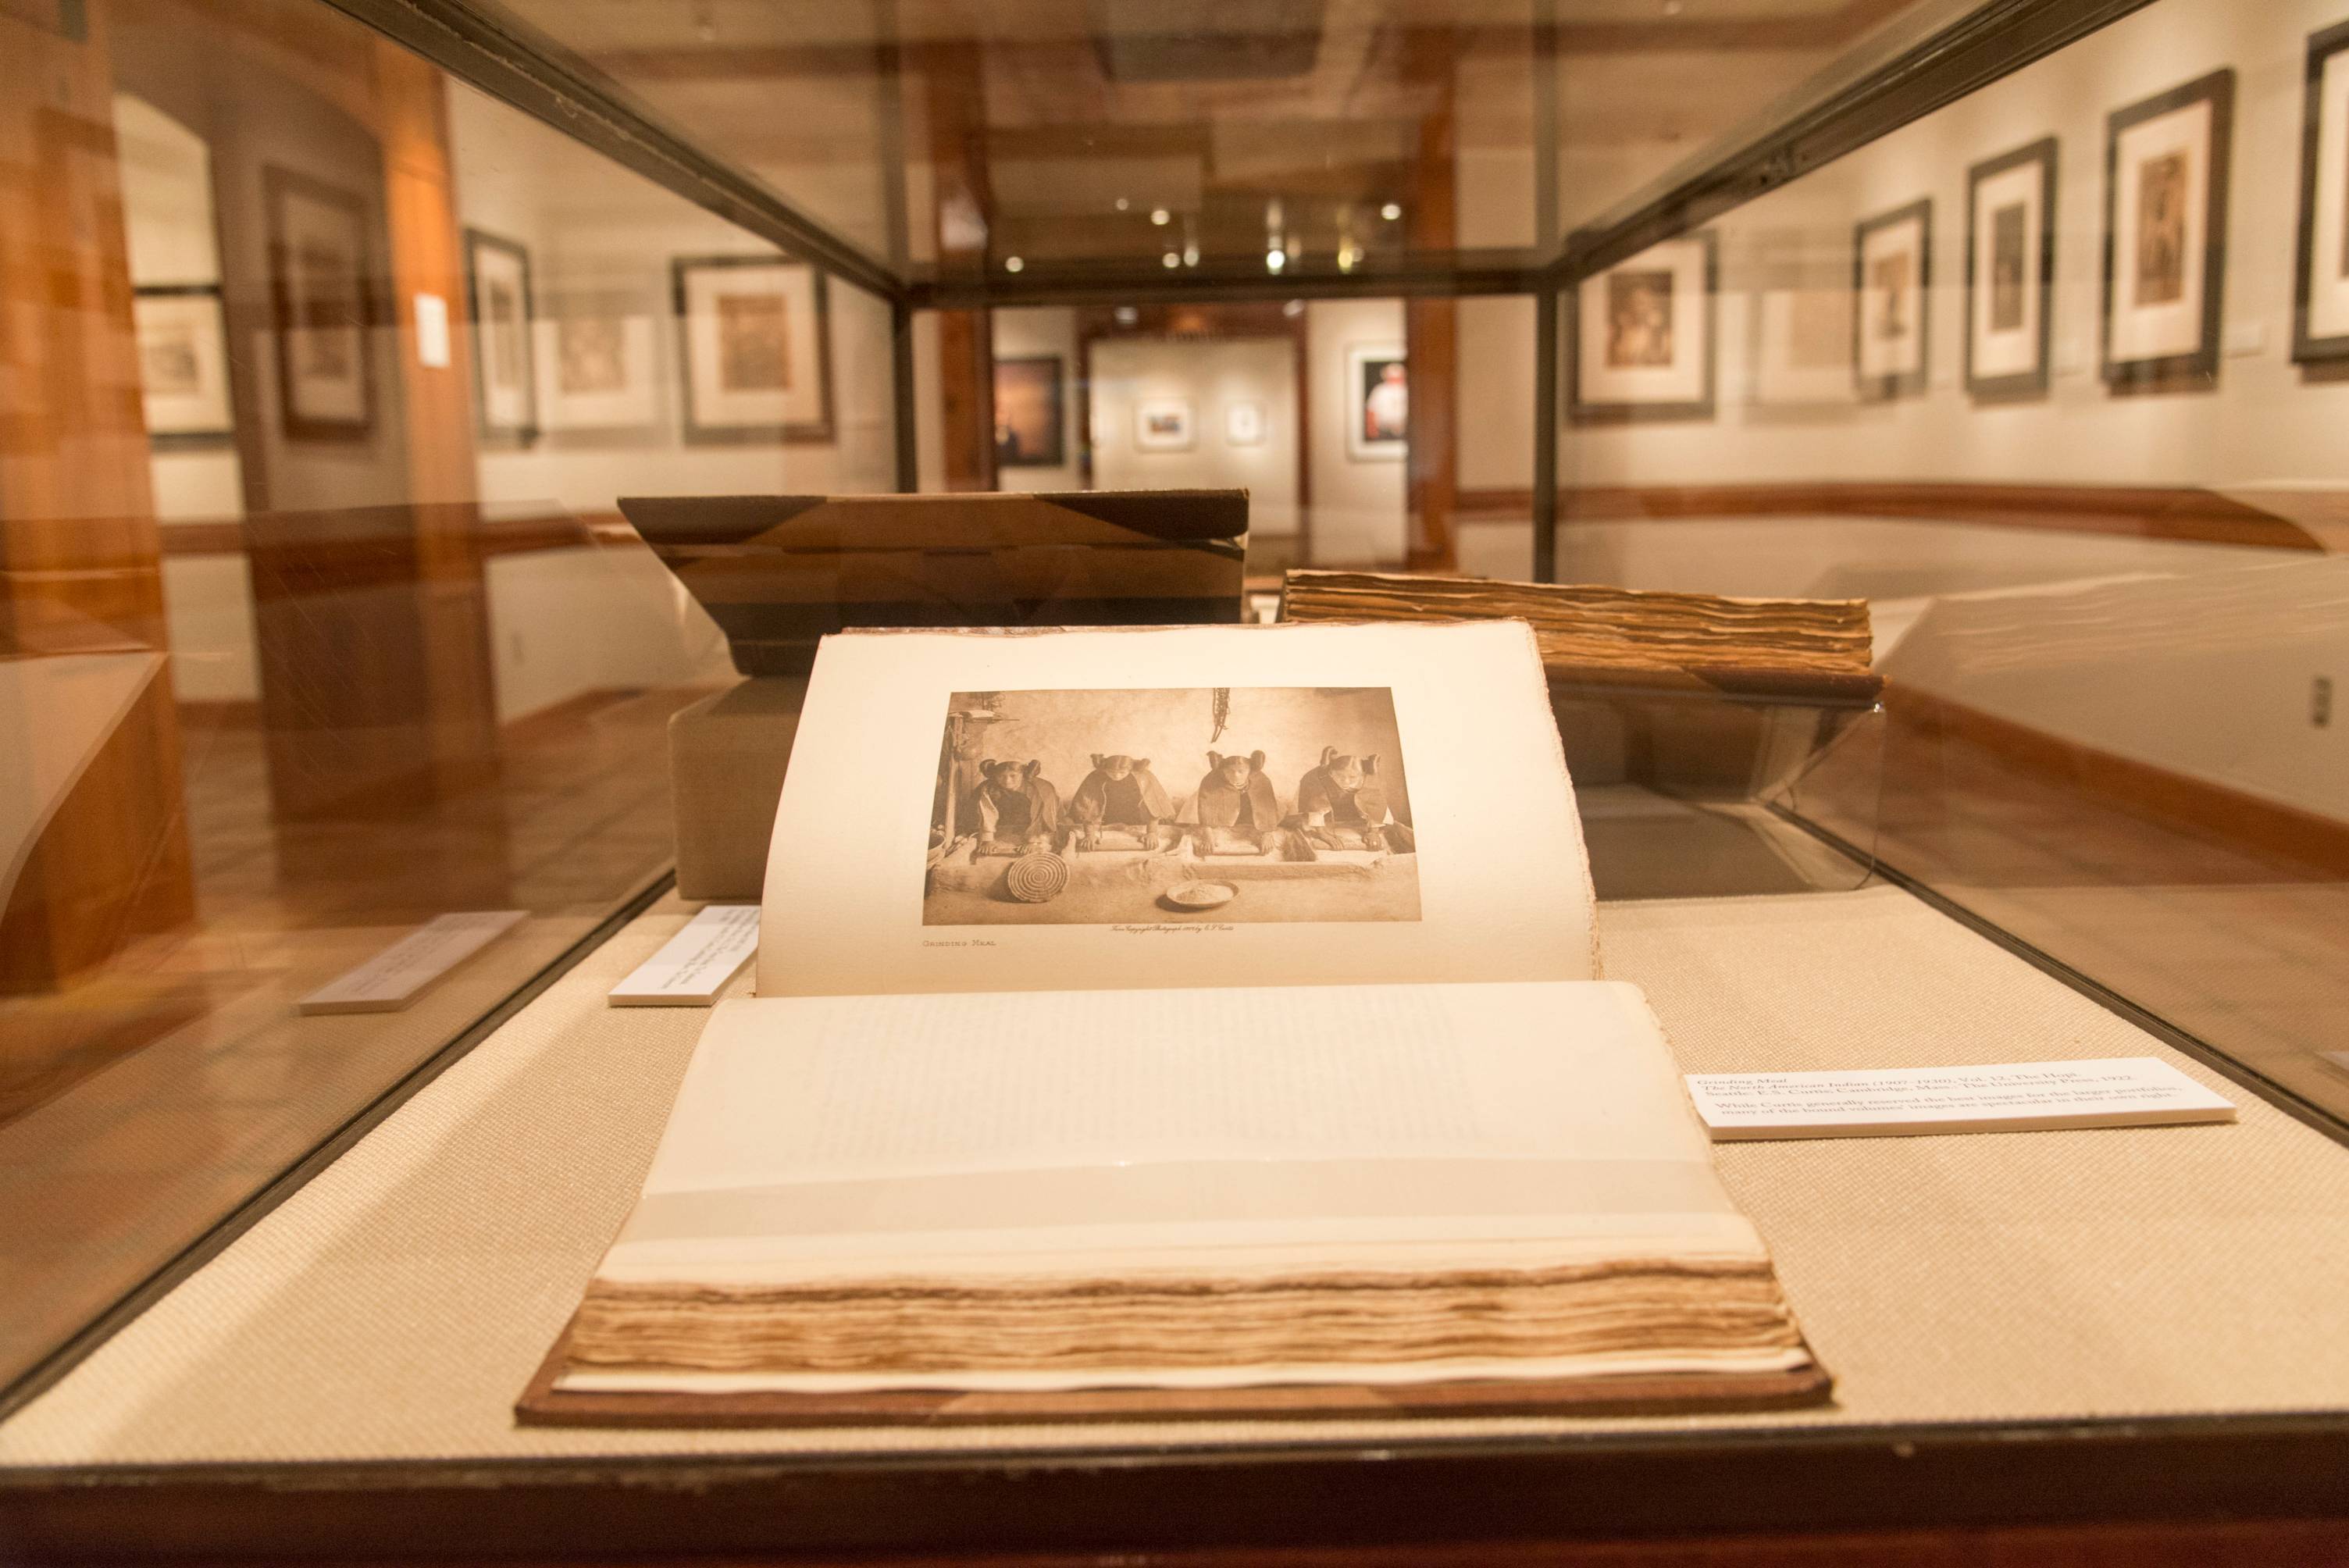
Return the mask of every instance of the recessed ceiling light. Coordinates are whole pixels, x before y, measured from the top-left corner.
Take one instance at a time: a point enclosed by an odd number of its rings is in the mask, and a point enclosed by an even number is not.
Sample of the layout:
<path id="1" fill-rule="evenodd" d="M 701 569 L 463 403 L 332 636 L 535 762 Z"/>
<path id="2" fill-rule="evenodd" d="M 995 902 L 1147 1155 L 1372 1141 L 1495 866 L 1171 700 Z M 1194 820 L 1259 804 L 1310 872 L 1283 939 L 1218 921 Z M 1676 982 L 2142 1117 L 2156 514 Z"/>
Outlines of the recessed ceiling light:
<path id="1" fill-rule="evenodd" d="M 1266 259 L 1266 264 L 1269 272 L 1278 273 L 1284 267 L 1288 260 L 1287 253 L 1278 247 L 1268 252 Z"/>
<path id="2" fill-rule="evenodd" d="M 1154 225 L 1164 226 L 1171 221 L 1171 214 L 1167 209 L 1162 207 L 1152 210 L 1150 220 Z"/>
<path id="3" fill-rule="evenodd" d="M 1162 255 L 1162 265 L 1169 270 L 1178 267 L 1181 263 L 1182 258 L 1178 253 L 1173 251 L 1168 251 Z"/>
<path id="4" fill-rule="evenodd" d="M 1127 198 L 1120 197 L 1115 200 L 1114 207 L 1117 211 L 1123 212 L 1129 210 L 1130 203 Z"/>
<path id="5" fill-rule="evenodd" d="M 1199 249 L 1195 242 L 1185 243 L 1182 257 L 1185 266 L 1196 267 L 1199 258 Z"/>
<path id="6" fill-rule="evenodd" d="M 1286 317 L 1294 318 L 1303 314 L 1305 309 L 1305 302 L 1299 299 L 1293 299 L 1283 303 L 1282 313 Z"/>
<path id="7" fill-rule="evenodd" d="M 1383 219 L 1391 222 L 1399 220 L 1402 215 L 1402 209 L 1398 202 L 1389 201 L 1381 208 L 1381 214 Z"/>
<path id="8" fill-rule="evenodd" d="M 1116 307 L 1113 314 L 1116 323 L 1121 325 L 1129 326 L 1137 324 L 1139 316 L 1138 308 L 1127 305 Z"/>
<path id="9" fill-rule="evenodd" d="M 1020 256 L 1013 255 L 1006 258 L 1003 264 L 1006 271 L 1014 273 L 1021 272 L 1024 267 L 1024 260 Z"/>

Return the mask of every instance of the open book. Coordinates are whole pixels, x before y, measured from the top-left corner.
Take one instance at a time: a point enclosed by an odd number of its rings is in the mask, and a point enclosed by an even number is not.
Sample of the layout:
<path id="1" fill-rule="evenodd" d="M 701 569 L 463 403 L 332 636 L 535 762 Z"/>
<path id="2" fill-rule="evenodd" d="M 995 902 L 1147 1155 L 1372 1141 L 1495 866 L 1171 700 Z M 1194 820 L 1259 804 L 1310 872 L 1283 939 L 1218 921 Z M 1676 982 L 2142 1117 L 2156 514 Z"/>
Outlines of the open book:
<path id="1" fill-rule="evenodd" d="M 847 633 L 819 652 L 774 827 L 753 998 L 721 1004 L 696 1049 L 639 1201 L 519 1410 L 525 1420 L 762 1423 L 1620 1408 L 1804 1401 L 1826 1391 L 1755 1233 L 1720 1188 L 1658 1026 L 1634 986 L 1600 980 L 1587 858 L 1532 634 L 1509 623 L 999 633 Z"/>

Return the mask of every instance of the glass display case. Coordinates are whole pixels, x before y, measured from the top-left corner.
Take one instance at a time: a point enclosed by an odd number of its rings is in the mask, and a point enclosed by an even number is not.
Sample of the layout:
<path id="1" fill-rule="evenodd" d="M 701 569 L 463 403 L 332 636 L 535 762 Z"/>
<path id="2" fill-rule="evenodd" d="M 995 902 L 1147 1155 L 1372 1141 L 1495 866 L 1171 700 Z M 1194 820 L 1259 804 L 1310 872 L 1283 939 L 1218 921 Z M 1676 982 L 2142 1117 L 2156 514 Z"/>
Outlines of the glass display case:
<path id="1" fill-rule="evenodd" d="M 2344 1550 L 2349 1421 L 2349 0 L 1383 0 L 1176 8 L 928 0 L 26 0 L 0 6 L 0 1556 L 711 1553 L 1312 1547 L 1400 1563 L 1428 1543 L 1791 1535 L 1852 1560 L 1925 1561 L 1961 1529 L 2032 1551 L 2316 1561 Z M 747 681 L 681 545 L 630 523 L 624 499 L 1048 493 L 1073 515 L 1128 490 L 1246 491 L 1245 531 L 1204 530 L 1220 619 L 1278 620 L 1303 571 L 1627 589 L 1713 605 L 1861 603 L 1869 684 L 1837 697 L 1550 676 L 1610 974 L 1640 983 L 1691 1073 L 2157 1057 L 2238 1104 L 2232 1126 L 1733 1145 L 1718 1160 L 1838 1382 L 1833 1405 L 1779 1412 L 604 1430 L 518 1427 L 512 1404 L 636 1194 L 705 1012 L 605 1008 L 604 995 L 706 901 L 754 900 L 799 696 Z M 996 532 L 941 500 L 919 530 L 926 619 L 1001 621 Z M 842 619 L 891 624 L 842 535 L 776 544 Z"/>

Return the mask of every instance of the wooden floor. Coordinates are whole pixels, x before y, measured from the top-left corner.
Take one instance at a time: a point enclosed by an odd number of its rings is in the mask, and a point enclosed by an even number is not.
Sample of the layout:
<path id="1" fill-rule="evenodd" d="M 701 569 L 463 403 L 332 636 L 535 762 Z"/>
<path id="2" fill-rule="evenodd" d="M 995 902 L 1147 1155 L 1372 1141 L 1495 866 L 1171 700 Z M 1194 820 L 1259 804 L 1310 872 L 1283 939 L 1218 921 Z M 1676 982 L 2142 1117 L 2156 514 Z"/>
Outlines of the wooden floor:
<path id="1" fill-rule="evenodd" d="M 397 814 L 287 823 L 273 818 L 263 731 L 248 724 L 191 724 L 186 748 L 186 799 L 200 914 L 192 925 L 135 944 L 98 976 L 57 994 L 0 1000 L 0 1026 L 16 1075 L 0 1082 L 0 1382 L 160 1267 L 658 877 L 672 861 L 666 731 L 667 714 L 701 692 L 596 693 L 552 722 L 509 727 L 497 780 L 460 797 Z M 398 1015 L 301 1017 L 297 999 L 439 913 L 498 908 L 525 910 L 531 918 Z"/>

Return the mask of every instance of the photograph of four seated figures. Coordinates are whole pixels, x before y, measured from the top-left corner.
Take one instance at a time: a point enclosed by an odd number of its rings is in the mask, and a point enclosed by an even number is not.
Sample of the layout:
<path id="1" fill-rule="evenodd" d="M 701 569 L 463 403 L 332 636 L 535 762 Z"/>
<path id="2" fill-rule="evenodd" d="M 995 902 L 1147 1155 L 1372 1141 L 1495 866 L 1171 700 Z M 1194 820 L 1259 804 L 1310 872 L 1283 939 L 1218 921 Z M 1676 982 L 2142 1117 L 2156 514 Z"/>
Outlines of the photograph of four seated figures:
<path id="1" fill-rule="evenodd" d="M 1212 877 L 1237 890 L 1223 920 L 1418 919 L 1416 848 L 1391 690 L 1364 688 L 1221 688 L 958 693 L 950 697 L 934 813 L 925 923 L 1130 922 L 1163 916 L 1152 901 L 1190 879 Z M 1035 856 L 1062 857 L 1066 864 L 1041 875 L 1007 864 Z M 1197 774 L 1170 758 L 1196 758 Z"/>

